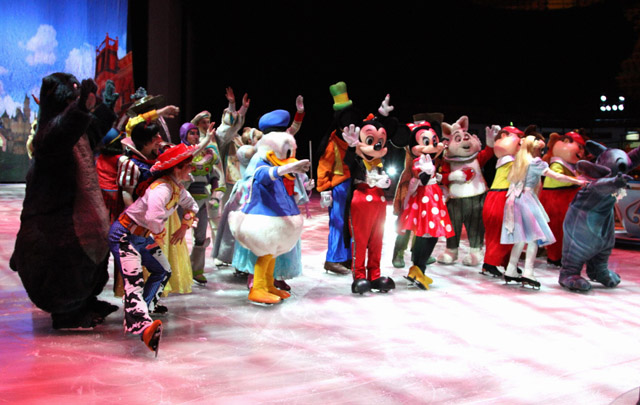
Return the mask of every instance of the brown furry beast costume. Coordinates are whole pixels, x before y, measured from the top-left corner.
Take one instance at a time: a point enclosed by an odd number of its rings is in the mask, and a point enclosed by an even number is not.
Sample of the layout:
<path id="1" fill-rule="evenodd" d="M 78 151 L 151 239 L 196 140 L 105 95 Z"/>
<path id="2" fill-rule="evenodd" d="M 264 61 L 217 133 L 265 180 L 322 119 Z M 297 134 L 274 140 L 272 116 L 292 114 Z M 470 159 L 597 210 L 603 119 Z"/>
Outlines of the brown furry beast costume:
<path id="1" fill-rule="evenodd" d="M 41 87 L 38 129 L 33 141 L 34 149 L 33 164 L 28 173 L 20 228 L 9 267 L 18 272 L 30 298 L 37 307 L 51 313 L 54 329 L 90 328 L 101 322 L 105 316 L 114 311 L 117 307 L 96 299 L 109 278 L 107 270 L 108 250 L 107 237 L 109 224 L 107 211 L 100 193 L 91 149 L 86 133 L 93 116 L 88 110 L 97 88 L 93 80 L 84 80 L 81 85 L 72 74 L 54 73 L 44 78 Z"/>

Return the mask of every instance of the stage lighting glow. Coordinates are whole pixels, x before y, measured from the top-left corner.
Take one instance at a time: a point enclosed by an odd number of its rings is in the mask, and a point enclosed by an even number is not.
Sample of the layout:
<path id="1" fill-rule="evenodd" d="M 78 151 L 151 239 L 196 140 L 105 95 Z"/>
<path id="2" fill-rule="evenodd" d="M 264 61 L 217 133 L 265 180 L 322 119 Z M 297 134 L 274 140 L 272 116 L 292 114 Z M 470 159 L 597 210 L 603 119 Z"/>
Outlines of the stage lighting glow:
<path id="1" fill-rule="evenodd" d="M 393 176 L 397 174 L 397 170 L 396 167 L 392 166 L 387 169 L 387 172 L 389 176 Z"/>
<path id="2" fill-rule="evenodd" d="M 616 111 L 618 110 L 618 106 L 617 105 L 613 105 L 612 108 L 615 112 Z"/>
<path id="3" fill-rule="evenodd" d="M 601 101 L 604 102 L 607 100 L 606 96 L 602 95 L 600 98 Z"/>
<path id="4" fill-rule="evenodd" d="M 620 102 L 624 102 L 625 101 L 625 97 L 624 96 L 620 96 L 619 99 Z"/>
<path id="5" fill-rule="evenodd" d="M 606 110 L 605 106 L 600 106 L 600 110 L 604 112 Z"/>
<path id="6" fill-rule="evenodd" d="M 612 106 L 608 105 L 604 108 L 606 108 L 606 111 L 611 111 L 611 107 Z"/>
<path id="7" fill-rule="evenodd" d="M 618 107 L 619 112 L 620 111 L 623 111 L 624 109 L 624 105 L 622 104 L 621 103 Z"/>

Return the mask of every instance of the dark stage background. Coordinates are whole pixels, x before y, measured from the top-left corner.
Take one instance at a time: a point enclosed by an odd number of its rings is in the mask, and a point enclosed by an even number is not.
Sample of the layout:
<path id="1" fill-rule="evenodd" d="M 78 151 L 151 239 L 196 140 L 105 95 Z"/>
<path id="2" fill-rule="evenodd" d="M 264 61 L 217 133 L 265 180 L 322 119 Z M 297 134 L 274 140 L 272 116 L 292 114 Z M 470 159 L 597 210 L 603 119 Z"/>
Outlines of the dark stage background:
<path id="1" fill-rule="evenodd" d="M 599 94 L 622 95 L 615 81 L 623 60 L 630 57 L 637 38 L 629 21 L 625 16 L 623 2 L 607 1 L 588 6 L 552 11 L 518 11 L 482 6 L 470 1 L 448 1 L 437 5 L 422 1 L 355 3 L 334 1 L 233 3 L 213 2 L 209 4 L 164 0 L 149 2 L 138 0 L 130 2 L 129 44 L 135 56 L 134 76 L 138 85 L 146 86 L 151 94 L 166 94 L 168 101 L 182 107 L 180 119 L 171 124 L 176 135 L 178 126 L 205 108 L 213 113 L 213 120 L 218 121 L 226 102 L 224 95 L 225 87 L 233 86 L 238 102 L 245 91 L 251 99 L 246 125 L 256 126 L 261 115 L 278 107 L 295 112 L 295 96 L 304 95 L 307 114 L 298 138 L 299 157 L 308 156 L 308 141 L 318 142 L 328 129 L 333 113 L 329 85 L 342 80 L 347 83 L 350 98 L 365 112 L 374 111 L 388 92 L 399 119 L 410 122 L 412 114 L 430 111 L 444 112 L 446 122 L 454 122 L 462 114 L 468 115 L 472 124 L 526 125 L 553 126 L 560 122 L 571 127 L 585 127 L 599 117 Z M 625 116 L 634 113 L 633 102 L 628 100 Z"/>

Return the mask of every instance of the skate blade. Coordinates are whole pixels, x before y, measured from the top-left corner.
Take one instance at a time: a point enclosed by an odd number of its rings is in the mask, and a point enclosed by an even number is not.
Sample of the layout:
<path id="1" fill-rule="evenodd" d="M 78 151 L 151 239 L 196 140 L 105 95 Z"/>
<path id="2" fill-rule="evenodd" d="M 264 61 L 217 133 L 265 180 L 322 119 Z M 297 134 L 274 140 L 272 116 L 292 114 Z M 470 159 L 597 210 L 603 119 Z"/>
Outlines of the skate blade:
<path id="1" fill-rule="evenodd" d="M 522 282 L 522 288 L 533 290 L 540 290 L 540 285 L 537 285 L 525 282 Z"/>
<path id="2" fill-rule="evenodd" d="M 157 358 L 159 350 L 160 342 L 161 339 L 163 326 L 161 325 L 155 330 L 150 343 L 153 342 L 151 345 L 151 349 L 155 352 L 155 358 Z"/>
<path id="3" fill-rule="evenodd" d="M 265 303 L 248 300 L 250 301 L 248 302 L 256 306 L 263 307 L 272 307 L 277 304 L 269 303 Z M 280 304 L 278 303 L 283 302 L 281 301 L 277 303 Z"/>

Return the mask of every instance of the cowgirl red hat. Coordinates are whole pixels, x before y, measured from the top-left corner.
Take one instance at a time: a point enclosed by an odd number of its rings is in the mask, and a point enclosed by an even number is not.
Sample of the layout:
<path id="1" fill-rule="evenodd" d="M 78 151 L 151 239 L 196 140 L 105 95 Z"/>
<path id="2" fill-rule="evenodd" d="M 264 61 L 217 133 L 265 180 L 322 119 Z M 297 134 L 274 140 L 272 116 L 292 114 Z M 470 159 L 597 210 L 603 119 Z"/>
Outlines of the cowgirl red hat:
<path id="1" fill-rule="evenodd" d="M 192 146 L 188 146 L 182 143 L 165 150 L 162 154 L 160 154 L 150 170 L 153 173 L 164 171 L 170 169 L 191 157 L 197 149 L 197 145 Z"/>

